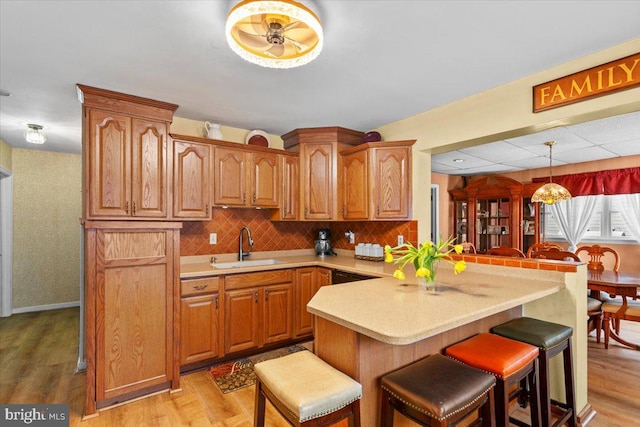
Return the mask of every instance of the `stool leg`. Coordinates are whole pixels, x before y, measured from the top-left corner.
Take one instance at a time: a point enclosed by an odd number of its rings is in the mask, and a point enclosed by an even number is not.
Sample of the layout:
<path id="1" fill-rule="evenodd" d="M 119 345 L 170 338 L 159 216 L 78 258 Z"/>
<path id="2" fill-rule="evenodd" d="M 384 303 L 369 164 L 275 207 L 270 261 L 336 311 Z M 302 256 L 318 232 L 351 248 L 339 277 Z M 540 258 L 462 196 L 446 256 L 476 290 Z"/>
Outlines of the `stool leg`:
<path id="1" fill-rule="evenodd" d="M 254 417 L 254 427 L 264 427 L 265 423 L 265 408 L 266 410 L 265 396 L 262 389 L 262 385 L 259 379 L 256 382 Z"/>
<path id="2" fill-rule="evenodd" d="M 360 414 L 360 400 L 358 400 L 352 403 L 352 414 L 349 418 L 349 422 L 348 420 L 349 427 L 361 427 Z"/>
<path id="3" fill-rule="evenodd" d="M 568 422 L 569 427 L 577 427 L 576 406 L 574 388 L 574 384 L 572 352 L 572 345 L 571 338 L 569 338 L 567 346 L 563 351 L 564 366 L 565 386 L 566 403 L 572 412 Z"/>
<path id="4" fill-rule="evenodd" d="M 540 400 L 540 389 L 541 387 L 539 379 L 539 366 L 538 359 L 534 359 L 534 368 L 533 372 L 529 374 L 529 383 L 531 384 L 532 388 L 530 395 L 530 402 L 531 424 L 533 426 L 540 426 L 541 413 L 540 408 L 541 407 Z"/>
<path id="5" fill-rule="evenodd" d="M 390 396 L 388 391 L 383 388 L 381 395 L 381 412 L 380 427 L 393 427 L 394 413 L 394 409 L 390 403 Z"/>
<path id="6" fill-rule="evenodd" d="M 492 388 L 488 391 L 487 400 L 480 409 L 480 415 L 482 418 L 482 427 L 495 427 L 496 425 L 495 421 L 494 394 L 494 389 Z"/>
<path id="7" fill-rule="evenodd" d="M 539 356 L 539 389 L 540 397 L 539 402 L 541 418 L 541 427 L 547 427 L 551 425 L 551 418 L 550 407 L 551 401 L 549 393 L 549 359 L 546 351 L 540 349 Z"/>
<path id="8" fill-rule="evenodd" d="M 495 395 L 495 417 L 497 425 L 510 426 L 509 415 L 509 393 L 504 381 L 500 378 L 496 378 Z"/>

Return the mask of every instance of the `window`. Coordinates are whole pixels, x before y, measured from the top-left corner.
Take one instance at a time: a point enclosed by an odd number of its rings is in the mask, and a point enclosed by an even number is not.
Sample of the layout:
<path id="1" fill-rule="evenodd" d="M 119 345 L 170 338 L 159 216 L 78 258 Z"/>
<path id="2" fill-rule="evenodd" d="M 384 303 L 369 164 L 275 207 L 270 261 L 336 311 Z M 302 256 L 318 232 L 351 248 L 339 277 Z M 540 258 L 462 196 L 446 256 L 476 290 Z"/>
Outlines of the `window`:
<path id="1" fill-rule="evenodd" d="M 637 230 L 634 235 L 633 231 L 629 229 L 621 215 L 616 200 L 617 196 L 604 196 L 600 197 L 596 204 L 595 211 L 591 218 L 586 232 L 582 240 L 584 242 L 592 242 L 599 243 L 608 242 L 612 243 L 619 242 L 636 242 L 639 238 Z M 557 222 L 550 209 L 543 209 L 543 231 L 545 240 L 565 240 L 561 233 Z"/>

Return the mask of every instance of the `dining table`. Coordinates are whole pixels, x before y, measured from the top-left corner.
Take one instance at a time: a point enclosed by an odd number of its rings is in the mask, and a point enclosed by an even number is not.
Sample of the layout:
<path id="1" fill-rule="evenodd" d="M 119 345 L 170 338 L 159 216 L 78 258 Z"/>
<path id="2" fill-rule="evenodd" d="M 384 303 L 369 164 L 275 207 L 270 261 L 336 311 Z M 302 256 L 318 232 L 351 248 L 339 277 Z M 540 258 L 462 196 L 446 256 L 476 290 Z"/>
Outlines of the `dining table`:
<path id="1" fill-rule="evenodd" d="M 613 317 L 616 319 L 623 319 L 628 306 L 628 299 L 636 300 L 640 295 L 640 273 L 605 270 L 606 271 L 587 270 L 587 287 L 591 292 L 591 296 L 595 298 L 599 298 L 599 294 L 603 292 L 609 295 L 609 297 L 621 297 L 623 302 L 619 310 Z M 619 343 L 634 349 L 640 350 L 640 345 L 629 342 L 620 337 L 616 330 L 615 325 L 607 324 L 609 336 Z"/>

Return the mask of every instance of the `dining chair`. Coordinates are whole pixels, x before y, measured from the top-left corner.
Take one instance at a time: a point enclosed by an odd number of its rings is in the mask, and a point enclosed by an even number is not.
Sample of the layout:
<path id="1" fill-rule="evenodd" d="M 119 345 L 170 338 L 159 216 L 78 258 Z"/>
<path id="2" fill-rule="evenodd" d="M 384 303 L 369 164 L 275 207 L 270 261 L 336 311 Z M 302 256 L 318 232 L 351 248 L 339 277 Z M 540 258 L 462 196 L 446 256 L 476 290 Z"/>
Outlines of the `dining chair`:
<path id="1" fill-rule="evenodd" d="M 596 330 L 596 340 L 599 344 L 603 322 L 603 314 L 602 307 L 603 303 L 601 300 L 587 296 L 587 303 L 588 325 L 588 333 L 592 330 Z M 575 254 L 572 252 L 552 248 L 545 250 L 539 250 L 533 253 L 533 258 L 554 260 L 576 262 L 581 262 L 581 259 Z"/>
<path id="2" fill-rule="evenodd" d="M 476 254 L 476 249 L 474 244 L 465 241 L 460 244 L 463 246 L 463 253 L 468 254 Z"/>
<path id="3" fill-rule="evenodd" d="M 589 257 L 589 260 L 586 267 L 590 270 L 605 271 L 605 265 L 602 261 L 603 257 L 608 253 L 612 254 L 614 262 L 612 270 L 617 272 L 619 270 L 620 262 L 620 258 L 618 254 L 614 249 L 595 244 L 590 246 L 582 246 L 577 249 L 575 253 L 579 256 L 581 252 L 586 252 Z"/>
<path id="4" fill-rule="evenodd" d="M 512 248 L 507 246 L 501 246 L 499 247 L 494 247 L 488 250 L 486 253 L 488 255 L 502 256 L 509 257 L 526 258 L 525 254 L 520 250 L 516 248 Z"/>
<path id="5" fill-rule="evenodd" d="M 561 250 L 563 248 L 559 245 L 554 243 L 548 242 L 542 242 L 538 243 L 535 243 L 530 246 L 527 251 L 526 256 L 529 258 L 535 258 L 534 255 L 537 251 L 550 249 L 553 248 Z"/>

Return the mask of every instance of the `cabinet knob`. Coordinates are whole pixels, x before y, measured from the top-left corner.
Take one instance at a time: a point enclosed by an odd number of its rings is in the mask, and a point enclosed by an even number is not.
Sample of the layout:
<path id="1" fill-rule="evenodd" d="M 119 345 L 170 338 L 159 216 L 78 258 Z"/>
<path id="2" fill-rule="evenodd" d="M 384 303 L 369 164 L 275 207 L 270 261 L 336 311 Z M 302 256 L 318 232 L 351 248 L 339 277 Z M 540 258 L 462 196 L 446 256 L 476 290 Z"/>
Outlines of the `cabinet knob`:
<path id="1" fill-rule="evenodd" d="M 209 206 L 210 205 L 206 204 L 205 211 L 206 215 L 209 215 Z"/>
<path id="2" fill-rule="evenodd" d="M 305 218 L 307 217 L 308 213 L 308 209 L 309 208 L 305 207 L 304 212 Z"/>
<path id="3" fill-rule="evenodd" d="M 219 298 L 217 295 L 215 298 L 215 308 L 218 309 L 219 307 Z"/>
<path id="4" fill-rule="evenodd" d="M 256 201 L 256 193 L 253 193 L 253 202 L 255 205 Z"/>
<path id="5" fill-rule="evenodd" d="M 254 291 L 254 296 L 256 305 L 258 302 L 258 291 Z"/>
<path id="6" fill-rule="evenodd" d="M 269 299 L 269 290 L 265 290 L 265 301 L 268 301 Z"/>

